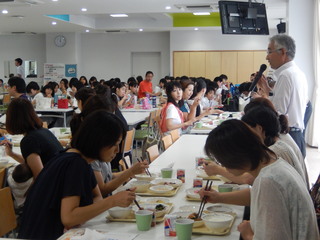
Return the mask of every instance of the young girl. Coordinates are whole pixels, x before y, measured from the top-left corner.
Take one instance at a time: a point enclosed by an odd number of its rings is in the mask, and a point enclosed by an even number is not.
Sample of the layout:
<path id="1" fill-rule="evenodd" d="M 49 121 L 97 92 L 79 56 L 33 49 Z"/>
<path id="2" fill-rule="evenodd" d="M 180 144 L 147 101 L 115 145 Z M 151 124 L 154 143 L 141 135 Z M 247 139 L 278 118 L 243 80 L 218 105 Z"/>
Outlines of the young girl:
<path id="1" fill-rule="evenodd" d="M 213 82 L 210 82 L 207 87 L 205 95 L 202 99 L 201 102 L 201 106 L 202 104 L 203 110 L 204 110 L 215 107 L 216 106 L 221 104 L 221 99 L 219 95 L 216 95 L 216 90 L 217 92 L 218 87 L 217 83 Z"/>
<path id="2" fill-rule="evenodd" d="M 124 106 L 128 98 L 128 94 L 126 92 L 126 87 L 124 82 L 119 82 L 121 83 L 116 83 L 113 89 L 113 91 L 112 95 L 114 99 L 115 99 L 117 103 L 119 108 L 122 109 Z"/>
<path id="3" fill-rule="evenodd" d="M 102 200 L 92 169 L 89 164 L 95 159 L 104 162 L 110 162 L 119 150 L 119 143 L 124 138 L 126 133 L 121 122 L 114 114 L 103 111 L 96 111 L 86 118 L 77 133 L 72 139 L 71 148 L 66 151 L 61 153 L 46 166 L 30 189 L 26 201 L 19 231 L 19 238 L 28 239 L 57 239 L 66 230 L 81 224 L 115 206 L 126 207 L 130 205 L 135 198 L 135 193 L 132 191 L 123 191 Z"/>
<path id="4" fill-rule="evenodd" d="M 54 90 L 51 85 L 48 84 L 43 87 L 41 92 L 43 93 L 44 97 L 51 98 L 55 97 L 54 96 Z"/>
<path id="5" fill-rule="evenodd" d="M 64 78 L 62 79 L 61 80 L 59 84 L 59 86 L 61 93 L 62 94 L 66 96 L 68 91 L 68 80 Z"/>
<path id="6" fill-rule="evenodd" d="M 177 129 L 181 132 L 187 128 L 187 127 L 192 125 L 195 120 L 193 119 L 185 121 L 184 118 L 183 114 L 179 108 L 178 102 L 182 99 L 182 91 L 180 83 L 176 82 L 172 82 L 167 85 L 166 89 L 166 93 L 168 98 L 166 106 L 161 110 L 161 120 L 160 124 L 161 130 L 165 135 L 169 135 L 171 130 Z"/>
<path id="7" fill-rule="evenodd" d="M 319 239 L 319 235 L 313 205 L 309 194 L 304 182 L 295 169 L 281 158 L 277 158 L 276 154 L 266 147 L 261 140 L 246 124 L 239 120 L 229 120 L 224 122 L 212 131 L 209 135 L 205 145 L 205 151 L 210 158 L 214 159 L 224 166 L 229 172 L 236 176 L 241 175 L 246 172 L 250 173 L 255 179 L 251 191 L 251 206 L 250 221 L 244 221 L 237 227 L 243 239 L 247 240 L 252 239 L 288 239 L 292 240 L 311 239 Z M 200 190 L 200 197 L 207 196 L 207 202 L 221 202 L 220 195 L 215 190 L 208 191 Z"/>
<path id="8" fill-rule="evenodd" d="M 42 122 L 35 112 L 33 107 L 30 101 L 19 98 L 12 101 L 8 107 L 6 118 L 6 130 L 11 134 L 23 134 L 24 136 L 20 143 L 20 147 L 22 155 L 12 152 L 12 144 L 8 141 L 1 142 L 6 145 L 6 154 L 21 163 L 26 163 L 31 168 L 34 178 L 36 178 L 44 166 L 57 154 L 63 149 L 61 145 L 55 136 L 49 130 L 42 127 Z"/>

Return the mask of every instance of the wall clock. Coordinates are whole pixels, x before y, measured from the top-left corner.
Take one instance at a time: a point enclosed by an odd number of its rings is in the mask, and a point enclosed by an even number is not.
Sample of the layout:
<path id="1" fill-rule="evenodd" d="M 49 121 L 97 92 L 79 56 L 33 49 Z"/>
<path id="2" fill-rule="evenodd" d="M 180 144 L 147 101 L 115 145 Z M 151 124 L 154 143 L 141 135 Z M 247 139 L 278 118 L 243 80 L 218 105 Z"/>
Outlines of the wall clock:
<path id="1" fill-rule="evenodd" d="M 66 37 L 62 35 L 59 35 L 55 37 L 54 42 L 57 47 L 61 47 L 65 46 L 66 42 Z"/>

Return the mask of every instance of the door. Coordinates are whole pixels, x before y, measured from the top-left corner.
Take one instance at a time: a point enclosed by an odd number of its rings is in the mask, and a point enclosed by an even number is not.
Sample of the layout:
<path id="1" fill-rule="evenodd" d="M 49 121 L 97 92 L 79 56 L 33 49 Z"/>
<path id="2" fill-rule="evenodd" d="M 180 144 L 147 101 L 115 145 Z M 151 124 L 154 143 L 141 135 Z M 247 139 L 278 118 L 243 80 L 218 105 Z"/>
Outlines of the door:
<path id="1" fill-rule="evenodd" d="M 132 52 L 132 77 L 136 77 L 140 75 L 144 78 L 147 71 L 151 71 L 154 73 L 154 77 L 152 81 L 154 89 L 156 85 L 158 85 L 160 79 L 165 77 L 166 76 L 161 76 L 161 53 L 159 52 Z"/>

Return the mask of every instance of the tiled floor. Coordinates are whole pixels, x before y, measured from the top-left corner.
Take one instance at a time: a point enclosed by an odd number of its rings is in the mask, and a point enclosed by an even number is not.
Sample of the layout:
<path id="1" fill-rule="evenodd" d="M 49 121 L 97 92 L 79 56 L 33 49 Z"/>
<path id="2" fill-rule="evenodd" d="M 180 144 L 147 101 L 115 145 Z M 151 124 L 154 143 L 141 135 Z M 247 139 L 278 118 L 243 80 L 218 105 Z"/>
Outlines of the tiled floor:
<path id="1" fill-rule="evenodd" d="M 312 186 L 315 182 L 317 180 L 318 176 L 320 173 L 320 151 L 316 148 L 307 147 L 307 151 L 306 162 L 307 167 L 309 176 L 309 181 L 311 185 Z"/>

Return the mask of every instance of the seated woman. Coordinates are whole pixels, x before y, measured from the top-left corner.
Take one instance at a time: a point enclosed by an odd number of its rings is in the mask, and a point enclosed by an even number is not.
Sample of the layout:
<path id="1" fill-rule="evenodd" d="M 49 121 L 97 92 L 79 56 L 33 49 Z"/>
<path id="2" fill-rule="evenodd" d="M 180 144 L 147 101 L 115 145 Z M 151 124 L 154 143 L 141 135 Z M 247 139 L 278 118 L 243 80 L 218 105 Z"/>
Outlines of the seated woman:
<path id="1" fill-rule="evenodd" d="M 250 221 L 244 221 L 237 227 L 243 239 L 247 240 L 252 239 L 286 239 L 290 240 L 313 239 L 319 239 L 317 224 L 313 205 L 304 181 L 293 167 L 275 154 L 261 142 L 261 138 L 254 133 L 244 122 L 237 120 L 227 120 L 213 130 L 209 135 L 205 145 L 205 151 L 210 158 L 215 159 L 227 169 L 228 171 L 237 176 L 247 172 L 251 174 L 255 179 L 251 191 L 251 206 Z M 209 191 L 201 190 L 199 195 L 202 197 L 207 196 L 207 202 L 215 202 L 219 201 L 219 193 L 213 190 Z"/>
<path id="2" fill-rule="evenodd" d="M 59 88 L 61 92 L 61 94 L 67 96 L 68 92 L 68 80 L 64 78 L 62 79 L 61 80 L 59 84 Z"/>
<path id="3" fill-rule="evenodd" d="M 109 196 L 114 190 L 127 181 L 131 177 L 137 174 L 143 173 L 148 166 L 147 162 L 137 163 L 130 168 L 122 172 L 114 173 L 112 171 L 111 162 L 102 162 L 98 160 L 94 160 L 91 164 L 92 169 L 94 170 L 94 174 L 96 178 L 98 185 L 103 197 Z M 83 106 L 82 110 L 80 114 L 74 116 L 70 123 L 72 135 L 76 134 L 77 130 L 83 121 L 93 112 L 99 110 L 104 110 L 112 113 L 114 111 L 114 107 L 113 103 L 111 99 L 107 100 L 106 96 L 96 95 L 89 98 Z M 113 161 L 117 161 L 116 155 L 113 160 Z M 126 131 L 126 127 L 122 121 L 122 123 Z M 82 107 L 82 104 L 78 105 Z"/>
<path id="4" fill-rule="evenodd" d="M 112 96 L 117 104 L 118 106 L 118 108 L 122 109 L 125 105 L 126 102 L 128 98 L 128 94 L 126 93 L 126 89 L 127 90 L 124 82 L 119 82 L 121 83 L 115 83 L 115 85 L 112 91 Z"/>
<path id="5" fill-rule="evenodd" d="M 22 155 L 12 152 L 12 145 L 9 141 L 5 140 L 1 143 L 6 145 L 6 151 L 7 155 L 13 158 L 20 163 L 25 163 L 31 168 L 34 179 L 36 178 L 44 166 L 57 154 L 63 149 L 56 137 L 49 130 L 42 127 L 42 122 L 35 112 L 31 102 L 27 100 L 19 98 L 20 99 L 14 99 L 8 106 L 6 118 L 6 128 L 9 134 L 23 134 L 24 136 L 20 143 L 20 147 Z"/>
<path id="6" fill-rule="evenodd" d="M 171 82 L 166 85 L 167 102 L 166 106 L 162 108 L 161 112 L 161 116 L 160 127 L 162 132 L 166 135 L 170 134 L 170 131 L 175 129 L 179 129 L 180 133 L 184 130 L 189 126 L 191 126 L 196 119 L 195 118 L 185 121 L 183 114 L 179 108 L 179 101 L 181 101 L 182 97 L 182 91 L 180 83 L 176 82 Z"/>
<path id="7" fill-rule="evenodd" d="M 103 111 L 96 111 L 85 119 L 77 133 L 72 139 L 71 148 L 55 157 L 42 171 L 35 182 L 30 189 L 26 201 L 19 231 L 19 238 L 28 239 L 57 239 L 66 230 L 81 224 L 111 208 L 116 206 L 125 207 L 129 206 L 135 198 L 135 193 L 132 191 L 122 191 L 108 198 L 102 199 L 99 189 L 92 170 L 89 164 L 96 159 L 105 162 L 110 162 L 119 150 L 119 143 L 125 137 L 126 133 L 121 122 L 114 114 Z"/>

